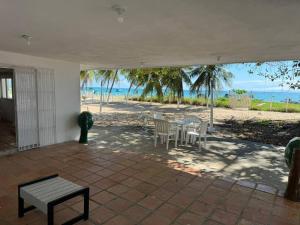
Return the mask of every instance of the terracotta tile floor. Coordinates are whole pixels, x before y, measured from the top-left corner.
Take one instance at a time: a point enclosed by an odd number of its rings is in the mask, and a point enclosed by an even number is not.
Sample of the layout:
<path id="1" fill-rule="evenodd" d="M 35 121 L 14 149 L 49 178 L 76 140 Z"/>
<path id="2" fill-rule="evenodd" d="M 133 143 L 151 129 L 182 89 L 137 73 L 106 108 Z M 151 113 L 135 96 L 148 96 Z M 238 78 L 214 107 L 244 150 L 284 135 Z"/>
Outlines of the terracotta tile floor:
<path id="1" fill-rule="evenodd" d="M 200 224 L 211 225 L 229 224 L 250 225 L 290 225 L 300 224 L 300 203 L 293 203 L 282 198 L 276 190 L 267 186 L 246 182 L 240 182 L 227 178 L 219 178 L 208 176 L 169 159 L 144 153 L 115 151 L 99 149 L 95 146 L 87 146 L 74 143 L 67 143 L 29 151 L 0 158 L 0 225 L 41 225 L 46 224 L 46 217 L 38 211 L 28 212 L 23 219 L 17 218 L 17 184 L 42 176 L 58 173 L 63 177 L 81 185 L 89 186 L 91 190 L 90 203 L 90 219 L 85 222 L 77 223 L 81 225 L 94 225 L 98 224 L 115 225 L 139 224 L 144 225 L 196 225 Z M 82 198 L 76 198 L 56 208 L 55 213 L 55 223 L 60 224 L 78 213 L 82 208 Z"/>

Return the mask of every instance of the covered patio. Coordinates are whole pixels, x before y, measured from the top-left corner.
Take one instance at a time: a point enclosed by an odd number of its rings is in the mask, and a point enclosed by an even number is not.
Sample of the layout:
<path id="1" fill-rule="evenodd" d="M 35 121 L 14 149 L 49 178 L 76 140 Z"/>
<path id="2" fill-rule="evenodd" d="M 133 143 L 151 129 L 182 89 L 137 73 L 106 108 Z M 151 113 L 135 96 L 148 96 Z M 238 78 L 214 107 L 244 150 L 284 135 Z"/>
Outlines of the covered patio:
<path id="1" fill-rule="evenodd" d="M 178 162 L 168 155 L 161 155 L 107 147 L 103 149 L 99 144 L 82 145 L 72 142 L 55 145 L 0 158 L 0 224 L 19 225 L 40 225 L 45 224 L 45 216 L 38 211 L 31 212 L 21 219 L 16 218 L 17 206 L 17 184 L 42 176 L 58 173 L 63 177 L 82 185 L 89 186 L 91 190 L 90 203 L 90 221 L 79 223 L 88 225 L 109 224 L 123 225 L 127 224 L 158 225 L 165 225 L 169 224 L 184 225 L 204 224 L 208 225 L 233 224 L 245 225 L 254 224 L 299 224 L 299 204 L 288 201 L 281 197 L 282 193 L 271 187 L 244 181 L 238 181 L 224 177 L 217 178 L 206 173 Z M 78 198 L 56 208 L 55 219 L 56 224 L 60 224 L 79 212 L 83 206 L 82 200 Z M 6 171 L 11 171 L 8 175 Z"/>

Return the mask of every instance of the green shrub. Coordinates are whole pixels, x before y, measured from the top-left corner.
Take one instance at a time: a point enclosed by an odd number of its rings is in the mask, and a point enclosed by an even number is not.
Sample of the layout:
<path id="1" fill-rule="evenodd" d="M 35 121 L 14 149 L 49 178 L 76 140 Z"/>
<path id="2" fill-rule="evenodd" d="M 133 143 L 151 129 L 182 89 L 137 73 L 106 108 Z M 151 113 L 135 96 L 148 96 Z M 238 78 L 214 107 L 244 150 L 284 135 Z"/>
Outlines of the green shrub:
<path id="1" fill-rule="evenodd" d="M 230 108 L 229 101 L 229 99 L 224 97 L 222 97 L 218 98 L 215 102 L 215 104 L 217 107 L 221 107 Z"/>
<path id="2" fill-rule="evenodd" d="M 236 94 L 241 95 L 245 94 L 248 92 L 246 90 L 242 89 L 233 89 L 232 91 Z"/>
<path id="3" fill-rule="evenodd" d="M 176 98 L 168 97 L 170 96 L 165 96 L 161 99 L 155 96 L 151 97 L 146 97 L 134 96 L 129 98 L 129 100 L 137 101 L 154 102 L 168 104 L 177 104 L 177 102 Z M 270 102 L 255 99 L 251 101 L 251 103 L 250 110 L 263 111 L 270 111 Z M 185 97 L 181 99 L 181 104 L 186 104 L 198 106 L 206 106 L 206 99 L 203 97 Z M 271 111 L 282 112 L 286 112 L 286 103 L 282 102 L 273 102 L 272 104 Z M 229 103 L 229 99 L 225 97 L 220 97 L 215 100 L 215 106 L 217 107 L 230 108 Z M 300 112 L 300 104 L 290 103 L 289 102 L 287 112 Z M 209 98 L 208 101 L 210 101 Z"/>

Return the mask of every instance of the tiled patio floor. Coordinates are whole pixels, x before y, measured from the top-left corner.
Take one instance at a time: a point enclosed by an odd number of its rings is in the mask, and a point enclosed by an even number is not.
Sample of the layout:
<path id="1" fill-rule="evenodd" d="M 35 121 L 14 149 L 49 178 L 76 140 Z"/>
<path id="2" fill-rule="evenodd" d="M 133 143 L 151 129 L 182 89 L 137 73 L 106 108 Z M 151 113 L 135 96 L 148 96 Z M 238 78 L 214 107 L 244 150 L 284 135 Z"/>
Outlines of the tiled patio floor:
<path id="1" fill-rule="evenodd" d="M 37 211 L 30 212 L 21 219 L 17 218 L 17 184 L 42 176 L 57 173 L 66 178 L 82 185 L 89 186 L 91 190 L 90 203 L 90 221 L 78 223 L 82 225 L 94 225 L 98 224 L 115 225 L 139 224 L 144 225 L 193 225 L 204 224 L 208 225 L 227 224 L 253 225 L 300 224 L 300 203 L 290 202 L 280 197 L 276 190 L 268 187 L 247 182 L 239 182 L 226 178 L 214 178 L 183 166 L 176 162 L 163 157 L 152 156 L 145 153 L 115 151 L 100 149 L 95 146 L 86 146 L 75 143 L 68 143 L 34 150 L 0 158 L 0 224 L 23 225 L 45 225 L 46 217 Z M 82 200 L 78 198 L 58 207 L 55 214 L 55 220 L 58 225 L 76 214 L 78 210 L 82 210 Z"/>
<path id="2" fill-rule="evenodd" d="M 199 152 L 197 144 L 185 146 L 178 143 L 177 149 L 174 146 L 174 142 L 170 142 L 169 150 L 166 150 L 166 145 L 159 142 L 156 148 L 154 148 L 153 131 L 151 125 L 146 128 L 142 128 L 135 125 L 131 125 L 124 119 L 118 123 L 114 122 L 110 125 L 105 124 L 108 120 L 99 119 L 89 133 L 90 143 L 95 145 L 100 149 L 110 149 L 124 151 L 134 151 L 140 153 L 151 154 L 159 157 L 163 157 L 177 161 L 195 169 L 217 176 L 225 176 L 240 180 L 254 182 L 271 186 L 281 190 L 285 190 L 287 183 L 289 171 L 284 160 L 284 148 L 275 146 L 241 140 L 215 134 L 208 134 L 206 147 L 202 146 L 202 148 Z"/>

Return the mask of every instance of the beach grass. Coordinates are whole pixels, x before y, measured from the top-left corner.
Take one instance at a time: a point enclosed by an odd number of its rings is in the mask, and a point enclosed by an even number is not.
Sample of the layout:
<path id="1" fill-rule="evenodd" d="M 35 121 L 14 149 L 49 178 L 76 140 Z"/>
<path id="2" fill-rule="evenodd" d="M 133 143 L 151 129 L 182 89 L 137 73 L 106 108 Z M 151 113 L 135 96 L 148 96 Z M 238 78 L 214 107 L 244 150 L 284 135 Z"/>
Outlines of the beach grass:
<path id="1" fill-rule="evenodd" d="M 250 110 L 263 111 L 284 112 L 300 112 L 300 104 L 279 102 L 271 102 L 254 99 L 251 102 Z M 168 104 L 177 104 L 177 100 L 173 99 L 169 97 L 165 97 L 162 99 L 160 99 L 156 97 L 147 97 L 143 98 L 138 96 L 135 96 L 130 98 L 130 100 L 138 101 L 153 102 Z M 206 106 L 207 104 L 207 100 L 203 97 L 185 97 L 181 100 L 181 104 L 186 104 L 200 106 Z M 224 97 L 220 97 L 215 100 L 215 107 L 231 108 L 230 107 L 229 98 Z"/>
<path id="2" fill-rule="evenodd" d="M 252 100 L 251 105 L 251 110 L 266 111 L 286 112 L 300 112 L 300 104 L 291 103 L 277 102 L 269 102 L 258 100 Z"/>

